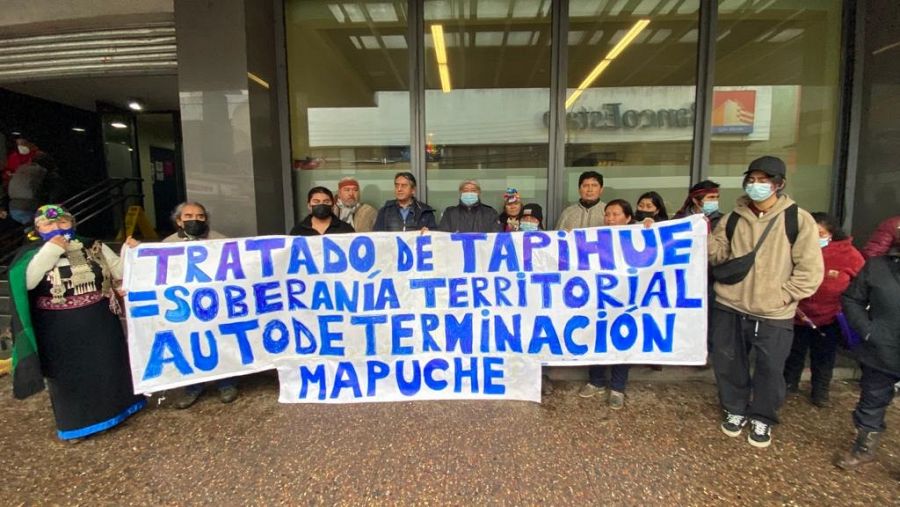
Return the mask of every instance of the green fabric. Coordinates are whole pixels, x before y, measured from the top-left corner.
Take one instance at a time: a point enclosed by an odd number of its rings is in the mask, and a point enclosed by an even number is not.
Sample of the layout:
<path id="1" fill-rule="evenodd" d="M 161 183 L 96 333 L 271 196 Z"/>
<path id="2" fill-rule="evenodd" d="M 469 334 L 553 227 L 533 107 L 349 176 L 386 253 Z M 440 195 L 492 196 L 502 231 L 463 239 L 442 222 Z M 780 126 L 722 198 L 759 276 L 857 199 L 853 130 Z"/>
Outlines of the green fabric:
<path id="1" fill-rule="evenodd" d="M 27 266 L 39 249 L 34 248 L 24 252 L 15 263 L 9 267 L 9 285 L 11 297 L 14 303 L 15 318 L 18 317 L 19 325 L 14 327 L 14 345 L 12 353 L 13 375 L 16 376 L 16 368 L 23 359 L 29 356 L 37 354 L 37 345 L 31 317 L 26 277 Z"/>
<path id="2" fill-rule="evenodd" d="M 12 307 L 11 325 L 14 342 L 12 358 L 13 366 L 13 396 L 19 399 L 24 399 L 43 390 L 45 386 L 38 351 L 37 342 L 32 320 L 29 296 L 26 279 L 27 266 L 45 243 L 41 241 L 35 241 L 22 247 L 16 257 L 11 263 L 8 276 Z M 82 242 L 89 248 L 94 241 L 84 239 Z"/>

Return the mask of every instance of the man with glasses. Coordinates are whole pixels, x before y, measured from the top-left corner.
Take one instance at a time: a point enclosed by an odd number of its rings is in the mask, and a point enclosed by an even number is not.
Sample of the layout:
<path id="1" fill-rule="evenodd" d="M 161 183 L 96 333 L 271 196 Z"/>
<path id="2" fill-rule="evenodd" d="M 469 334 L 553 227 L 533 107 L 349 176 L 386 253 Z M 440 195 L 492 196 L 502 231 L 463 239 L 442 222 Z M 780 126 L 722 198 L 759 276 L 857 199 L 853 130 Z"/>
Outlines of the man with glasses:
<path id="1" fill-rule="evenodd" d="M 734 210 L 720 221 L 709 240 L 709 260 L 714 267 L 744 256 L 758 248 L 749 270 L 739 269 L 740 274 L 728 277 L 721 271 L 714 285 L 715 302 L 711 310 L 709 331 L 712 347 L 712 359 L 720 400 L 725 414 L 720 428 L 727 436 L 738 437 L 749 422 L 751 428 L 747 442 L 762 449 L 771 445 L 771 427 L 779 422 L 777 414 L 785 398 L 784 364 L 791 348 L 793 337 L 793 320 L 798 302 L 814 294 L 823 279 L 824 269 L 816 222 L 809 213 L 797 207 L 794 201 L 782 193 L 785 187 L 786 167 L 781 159 L 769 155 L 753 160 L 745 174 L 743 185 L 746 196 L 740 198 Z M 750 351 L 755 350 L 755 369 L 751 378 Z"/>

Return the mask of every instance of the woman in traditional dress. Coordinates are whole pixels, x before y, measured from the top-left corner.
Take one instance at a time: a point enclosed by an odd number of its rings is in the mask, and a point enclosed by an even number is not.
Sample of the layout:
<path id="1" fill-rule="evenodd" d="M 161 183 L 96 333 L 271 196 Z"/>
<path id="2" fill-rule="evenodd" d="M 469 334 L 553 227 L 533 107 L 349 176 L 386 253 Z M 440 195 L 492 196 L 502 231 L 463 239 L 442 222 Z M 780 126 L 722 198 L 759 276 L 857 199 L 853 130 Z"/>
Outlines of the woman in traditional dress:
<path id="1" fill-rule="evenodd" d="M 39 392 L 44 386 L 42 376 L 46 378 L 60 440 L 75 441 L 113 427 L 144 407 L 147 400 L 133 392 L 126 341 L 119 317 L 120 311 L 113 284 L 121 280 L 123 263 L 113 251 L 100 242 L 75 237 L 75 218 L 60 206 L 46 204 L 37 210 L 34 223 L 41 240 L 23 248 L 10 267 L 9 278 L 13 304 L 14 362 L 14 395 L 21 399 Z"/>

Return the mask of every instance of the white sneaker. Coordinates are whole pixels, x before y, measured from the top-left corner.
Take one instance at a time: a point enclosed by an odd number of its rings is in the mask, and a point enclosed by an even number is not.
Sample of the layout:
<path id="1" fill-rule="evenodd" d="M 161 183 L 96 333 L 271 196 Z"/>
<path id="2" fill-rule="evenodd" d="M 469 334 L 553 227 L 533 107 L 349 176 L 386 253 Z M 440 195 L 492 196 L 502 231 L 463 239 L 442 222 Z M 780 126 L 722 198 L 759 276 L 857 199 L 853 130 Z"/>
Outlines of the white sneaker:
<path id="1" fill-rule="evenodd" d="M 771 443 L 771 425 L 765 423 L 757 420 L 751 419 L 750 422 L 751 430 L 748 436 L 748 443 L 755 447 L 762 448 L 768 447 Z"/>
<path id="2" fill-rule="evenodd" d="M 720 427 L 724 433 L 730 437 L 736 437 L 740 435 L 745 425 L 747 424 L 748 420 L 745 416 L 736 414 L 725 411 L 725 415 L 721 424 Z"/>

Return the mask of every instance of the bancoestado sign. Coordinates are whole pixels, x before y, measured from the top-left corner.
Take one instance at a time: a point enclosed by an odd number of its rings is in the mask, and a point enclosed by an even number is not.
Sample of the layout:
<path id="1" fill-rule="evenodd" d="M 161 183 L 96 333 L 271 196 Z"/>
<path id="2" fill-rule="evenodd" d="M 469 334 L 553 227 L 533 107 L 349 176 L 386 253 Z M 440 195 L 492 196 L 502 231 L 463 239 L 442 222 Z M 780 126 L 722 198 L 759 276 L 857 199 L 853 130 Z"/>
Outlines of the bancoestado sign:
<path id="1" fill-rule="evenodd" d="M 622 103 L 604 103 L 597 109 L 589 109 L 585 107 L 577 108 L 566 114 L 567 128 L 571 130 L 609 130 L 659 128 L 691 128 L 694 121 L 694 104 L 676 109 L 672 108 L 654 109 L 622 109 Z M 542 116 L 543 126 L 549 128 L 550 123 L 550 114 L 548 110 Z"/>

